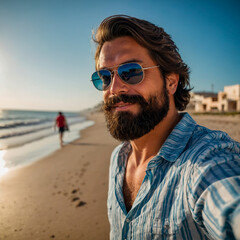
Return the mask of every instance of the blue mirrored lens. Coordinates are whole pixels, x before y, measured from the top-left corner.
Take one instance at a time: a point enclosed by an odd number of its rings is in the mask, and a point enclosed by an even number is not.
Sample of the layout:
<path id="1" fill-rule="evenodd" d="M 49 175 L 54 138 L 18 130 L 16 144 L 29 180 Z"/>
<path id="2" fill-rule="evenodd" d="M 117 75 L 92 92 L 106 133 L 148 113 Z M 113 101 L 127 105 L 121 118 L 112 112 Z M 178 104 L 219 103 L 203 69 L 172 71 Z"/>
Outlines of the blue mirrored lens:
<path id="1" fill-rule="evenodd" d="M 118 74 L 122 80 L 129 84 L 136 84 L 142 81 L 143 77 L 143 72 L 142 68 L 139 64 L 135 63 L 128 63 L 123 65 L 118 68 Z"/>
<path id="2" fill-rule="evenodd" d="M 103 89 L 103 83 L 98 74 L 98 72 L 94 72 L 92 75 L 91 79 L 96 89 L 100 90 L 101 92 Z"/>
<path id="3" fill-rule="evenodd" d="M 111 82 L 111 72 L 108 70 L 102 70 L 98 71 L 98 74 L 99 76 L 102 81 L 102 87 L 104 91 L 110 84 Z"/>
<path id="4" fill-rule="evenodd" d="M 137 63 L 125 63 L 127 64 L 120 65 L 118 68 L 118 74 L 121 79 L 125 82 L 129 84 L 136 84 L 140 83 L 143 79 L 143 70 L 141 66 Z M 111 77 L 112 79 L 111 72 L 108 70 L 103 69 L 92 74 L 92 81 L 94 85 L 98 90 L 102 91 L 107 89 L 111 82 Z"/>
<path id="5" fill-rule="evenodd" d="M 110 71 L 106 70 L 101 70 L 96 72 L 95 71 L 92 75 L 92 78 L 91 79 L 94 85 L 97 89 L 101 91 L 107 89 L 108 85 L 109 86 L 111 82 L 111 75 Z"/>

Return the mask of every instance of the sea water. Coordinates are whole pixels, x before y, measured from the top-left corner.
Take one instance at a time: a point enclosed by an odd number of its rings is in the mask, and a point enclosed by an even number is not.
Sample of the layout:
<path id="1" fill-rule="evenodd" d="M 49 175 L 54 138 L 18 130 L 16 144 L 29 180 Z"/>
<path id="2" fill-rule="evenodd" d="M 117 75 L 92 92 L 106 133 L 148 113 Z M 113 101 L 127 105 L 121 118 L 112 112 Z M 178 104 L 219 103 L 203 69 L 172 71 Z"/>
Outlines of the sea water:
<path id="1" fill-rule="evenodd" d="M 23 166 L 38 160 L 43 157 L 60 148 L 59 144 L 58 131 L 54 129 L 55 118 L 57 117 L 57 112 L 36 111 L 16 110 L 0 110 L 0 174 L 13 168 Z M 93 125 L 93 121 L 87 121 L 79 112 L 64 112 L 69 127 L 69 131 L 64 132 L 64 143 L 68 144 L 80 137 L 80 130 L 92 125 Z"/>

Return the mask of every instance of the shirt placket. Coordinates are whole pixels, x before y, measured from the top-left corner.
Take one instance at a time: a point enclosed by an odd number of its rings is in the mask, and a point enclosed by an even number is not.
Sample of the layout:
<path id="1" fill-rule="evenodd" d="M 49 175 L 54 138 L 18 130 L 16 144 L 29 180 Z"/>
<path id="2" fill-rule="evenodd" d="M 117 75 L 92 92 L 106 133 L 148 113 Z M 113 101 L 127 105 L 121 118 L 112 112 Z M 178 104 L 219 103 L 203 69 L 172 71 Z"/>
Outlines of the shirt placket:
<path id="1" fill-rule="evenodd" d="M 148 195 L 148 194 L 151 188 L 152 178 L 153 177 L 151 169 L 148 169 L 144 178 L 143 182 L 141 186 L 134 202 L 132 208 L 127 214 L 123 225 L 122 234 L 122 240 L 128 239 L 133 239 L 134 234 L 133 233 L 133 224 L 134 220 L 138 217 L 141 211 L 137 211 L 143 207 L 138 205 L 144 204 L 143 203 L 144 198 Z"/>

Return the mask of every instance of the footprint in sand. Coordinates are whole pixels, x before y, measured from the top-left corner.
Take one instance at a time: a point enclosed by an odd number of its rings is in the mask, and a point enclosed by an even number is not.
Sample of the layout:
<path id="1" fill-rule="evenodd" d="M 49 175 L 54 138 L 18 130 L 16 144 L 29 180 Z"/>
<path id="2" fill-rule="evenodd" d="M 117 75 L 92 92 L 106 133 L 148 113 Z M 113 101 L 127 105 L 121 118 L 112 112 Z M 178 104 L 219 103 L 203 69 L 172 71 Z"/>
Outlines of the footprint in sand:
<path id="1" fill-rule="evenodd" d="M 79 201 L 80 202 L 75 206 L 77 207 L 81 207 L 87 203 L 83 201 L 80 201 L 79 200 L 81 199 L 77 196 L 75 195 L 78 193 L 80 195 L 83 193 L 79 192 L 79 189 L 73 189 L 71 193 L 72 193 L 73 197 L 72 197 L 71 201 L 74 202 Z"/>
<path id="2" fill-rule="evenodd" d="M 74 197 L 72 200 L 72 202 L 79 200 L 79 197 Z"/>
<path id="3" fill-rule="evenodd" d="M 79 178 L 80 178 L 85 174 L 81 173 L 79 174 Z"/>
<path id="4" fill-rule="evenodd" d="M 86 172 L 86 168 L 82 168 L 81 170 L 81 174 L 82 173 Z"/>
<path id="5" fill-rule="evenodd" d="M 89 162 L 87 162 L 82 165 L 85 166 L 85 167 L 89 165 Z"/>
<path id="6" fill-rule="evenodd" d="M 86 204 L 86 202 L 82 201 L 80 201 L 78 205 L 75 207 L 80 207 Z"/>
<path id="7" fill-rule="evenodd" d="M 72 189 L 72 194 L 73 194 L 77 193 L 78 189 L 74 189 L 73 191 Z"/>

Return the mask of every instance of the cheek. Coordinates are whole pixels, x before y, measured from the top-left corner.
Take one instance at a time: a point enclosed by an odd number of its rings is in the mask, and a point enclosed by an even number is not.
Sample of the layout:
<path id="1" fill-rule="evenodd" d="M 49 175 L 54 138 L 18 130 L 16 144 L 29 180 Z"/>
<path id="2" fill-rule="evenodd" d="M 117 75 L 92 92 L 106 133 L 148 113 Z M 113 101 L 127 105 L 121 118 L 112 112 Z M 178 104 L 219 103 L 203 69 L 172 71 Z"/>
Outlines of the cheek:
<path id="1" fill-rule="evenodd" d="M 155 72 L 151 73 L 146 74 L 145 78 L 139 86 L 139 87 L 138 91 L 142 93 L 142 94 L 146 99 L 146 96 L 154 94 L 157 92 L 161 92 L 164 87 L 164 81 L 159 72 Z"/>
<path id="2" fill-rule="evenodd" d="M 108 91 L 103 91 L 103 95 L 102 93 L 103 97 L 104 103 L 108 98 L 109 94 Z"/>

